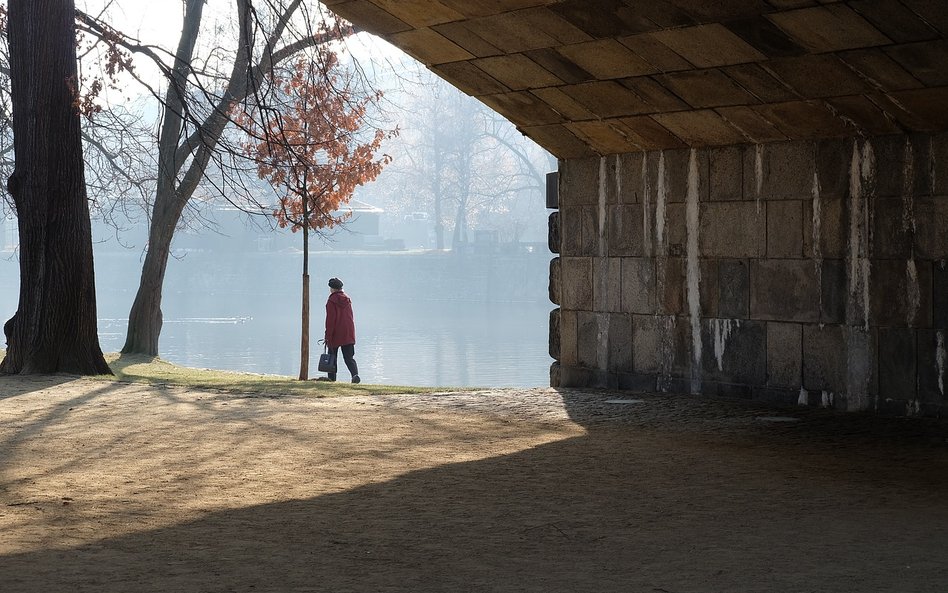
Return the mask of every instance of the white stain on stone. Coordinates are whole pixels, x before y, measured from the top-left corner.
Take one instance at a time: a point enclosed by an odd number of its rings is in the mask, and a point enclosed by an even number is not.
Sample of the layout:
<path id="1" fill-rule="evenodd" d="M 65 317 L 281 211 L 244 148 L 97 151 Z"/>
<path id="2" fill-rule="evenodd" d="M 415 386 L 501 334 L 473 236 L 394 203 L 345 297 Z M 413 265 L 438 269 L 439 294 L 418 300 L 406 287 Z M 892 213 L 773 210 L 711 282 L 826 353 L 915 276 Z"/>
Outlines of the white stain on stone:
<path id="1" fill-rule="evenodd" d="M 674 316 L 669 315 L 660 317 L 661 327 L 660 344 L 659 375 L 657 387 L 659 391 L 666 392 L 670 389 L 672 380 L 672 374 L 674 366 L 675 354 L 675 337 L 677 322 Z"/>
<path id="2" fill-rule="evenodd" d="M 906 261 L 906 283 L 907 299 L 906 322 L 909 327 L 914 326 L 917 315 L 920 305 L 920 290 L 916 265 L 914 258 Z"/>
<path id="3" fill-rule="evenodd" d="M 648 175 L 648 160 L 647 153 L 642 153 L 642 157 L 641 174 L 643 186 L 643 194 L 642 198 L 643 210 L 643 246 L 646 257 L 651 257 L 653 254 L 651 236 L 650 185 Z"/>
<path id="4" fill-rule="evenodd" d="M 902 218 L 902 231 L 915 233 L 916 229 L 916 223 L 914 209 L 914 179 L 915 175 L 914 156 L 914 152 L 910 140 L 906 138 L 903 154 L 903 171 L 902 194 L 903 201 Z"/>
<path id="5" fill-rule="evenodd" d="M 656 225 L 656 237 L 660 250 L 664 243 L 664 234 L 666 223 L 666 213 L 667 191 L 665 164 L 664 152 L 660 152 L 659 157 L 657 175 L 657 188 L 655 217 Z"/>
<path id="6" fill-rule="evenodd" d="M 818 174 L 814 171 L 811 190 L 812 204 L 812 246 L 814 258 L 819 265 L 822 261 L 822 221 L 822 212 L 821 187 L 819 181 Z"/>
<path id="7" fill-rule="evenodd" d="M 811 190 L 812 202 L 812 244 L 813 258 L 815 270 L 815 276 L 817 280 L 817 292 L 819 296 L 820 312 L 822 312 L 823 299 L 822 280 L 822 265 L 823 261 L 822 248 L 822 211 L 821 188 L 819 181 L 818 173 L 814 171 Z"/>
<path id="8" fill-rule="evenodd" d="M 807 406 L 809 403 L 809 393 L 805 388 L 801 386 L 798 397 L 798 405 L 803 406 Z"/>
<path id="9" fill-rule="evenodd" d="M 760 214 L 761 208 L 761 197 L 764 179 L 763 162 L 763 145 L 757 144 L 755 147 L 755 177 L 756 201 L 757 213 Z"/>
<path id="10" fill-rule="evenodd" d="M 869 247 L 870 214 L 868 205 L 867 186 L 874 177 L 875 164 L 873 151 L 870 143 L 866 141 L 860 151 L 858 141 L 854 141 L 850 170 L 850 204 L 848 254 L 848 282 L 850 293 L 850 309 L 849 322 L 856 325 L 860 318 L 865 329 L 869 328 L 870 298 L 870 279 L 871 267 L 868 255 Z"/>
<path id="11" fill-rule="evenodd" d="M 597 265 L 594 300 L 594 307 L 597 313 L 596 317 L 597 327 L 597 368 L 603 372 L 609 368 L 609 344 L 610 340 L 609 331 L 608 294 L 610 284 L 606 232 L 607 194 L 606 190 L 608 173 L 607 161 L 606 157 L 601 157 L 600 161 L 598 185 L 598 203 L 599 217 L 598 234 L 599 238 L 598 245 L 599 265 Z"/>
<path id="12" fill-rule="evenodd" d="M 699 186 L 699 178 L 696 149 L 692 149 L 690 153 L 687 183 L 686 208 L 686 220 L 687 236 L 686 259 L 687 294 L 692 335 L 692 351 L 691 390 L 694 395 L 700 393 L 700 377 L 702 348 L 700 318 L 700 277 L 699 254 Z"/>
<path id="13" fill-rule="evenodd" d="M 946 363 L 948 363 L 948 352 L 946 352 L 945 343 L 945 333 L 943 329 L 936 332 L 936 366 L 938 374 L 938 384 L 940 395 L 945 396 L 945 375 Z"/>
<path id="14" fill-rule="evenodd" d="M 709 327 L 712 335 L 713 341 L 714 354 L 718 370 L 723 372 L 723 358 L 726 351 L 727 342 L 733 329 L 740 328 L 740 321 L 727 319 L 713 319 L 709 321 Z"/>
<path id="15" fill-rule="evenodd" d="M 825 408 L 829 408 L 833 407 L 834 403 L 834 394 L 825 390 L 821 391 L 821 406 Z"/>
<path id="16" fill-rule="evenodd" d="M 606 157 L 601 157 L 600 160 L 598 189 L 599 223 L 598 227 L 599 243 L 599 255 L 604 257 L 604 243 L 606 219 L 606 206 L 607 202 L 606 191 L 606 186 L 607 168 Z"/>
<path id="17" fill-rule="evenodd" d="M 615 177 L 616 199 L 616 203 L 621 204 L 623 203 L 622 194 L 622 187 L 621 162 L 620 155 L 616 154 L 614 157 L 615 161 Z"/>

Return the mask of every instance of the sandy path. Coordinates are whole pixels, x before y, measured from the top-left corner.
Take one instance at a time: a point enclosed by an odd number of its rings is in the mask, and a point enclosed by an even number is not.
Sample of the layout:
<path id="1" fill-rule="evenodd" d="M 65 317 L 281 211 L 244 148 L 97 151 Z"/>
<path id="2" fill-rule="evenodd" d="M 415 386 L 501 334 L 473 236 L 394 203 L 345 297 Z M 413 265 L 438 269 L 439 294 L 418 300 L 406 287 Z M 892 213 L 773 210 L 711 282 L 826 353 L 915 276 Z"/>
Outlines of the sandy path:
<path id="1" fill-rule="evenodd" d="M 912 420 L 883 420 L 796 411 L 797 423 L 763 420 L 780 412 L 738 404 L 676 397 L 647 397 L 636 403 L 607 403 L 628 394 L 540 389 L 437 395 L 342 398 L 254 397 L 54 377 L 0 379 L 0 592 L 101 591 L 648 591 L 948 591 L 948 431 L 945 424 Z"/>

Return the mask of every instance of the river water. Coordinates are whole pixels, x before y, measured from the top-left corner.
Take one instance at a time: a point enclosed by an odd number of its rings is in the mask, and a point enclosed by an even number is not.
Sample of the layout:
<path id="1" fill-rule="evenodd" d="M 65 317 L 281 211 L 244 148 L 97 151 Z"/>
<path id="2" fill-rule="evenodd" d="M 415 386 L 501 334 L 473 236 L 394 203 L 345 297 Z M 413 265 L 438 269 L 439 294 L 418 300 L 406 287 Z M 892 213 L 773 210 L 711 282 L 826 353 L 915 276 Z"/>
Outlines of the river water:
<path id="1" fill-rule="evenodd" d="M 328 277 L 342 277 L 353 303 L 357 327 L 356 357 L 363 382 L 445 387 L 544 386 L 549 384 L 548 325 L 550 309 L 546 286 L 550 254 L 456 256 L 449 254 L 355 254 L 322 252 L 312 254 L 311 377 L 315 375 L 323 326 Z M 295 376 L 299 370 L 300 336 L 300 254 L 182 253 L 170 261 L 163 299 L 164 323 L 160 343 L 161 358 L 181 365 Z M 140 273 L 138 252 L 103 252 L 96 255 L 97 300 L 101 346 L 105 352 L 118 351 L 124 342 L 128 314 Z M 7 255 L 0 260 L 0 317 L 7 318 L 17 308 L 18 264 Z M 339 380 L 348 380 L 347 370 L 340 368 Z"/>

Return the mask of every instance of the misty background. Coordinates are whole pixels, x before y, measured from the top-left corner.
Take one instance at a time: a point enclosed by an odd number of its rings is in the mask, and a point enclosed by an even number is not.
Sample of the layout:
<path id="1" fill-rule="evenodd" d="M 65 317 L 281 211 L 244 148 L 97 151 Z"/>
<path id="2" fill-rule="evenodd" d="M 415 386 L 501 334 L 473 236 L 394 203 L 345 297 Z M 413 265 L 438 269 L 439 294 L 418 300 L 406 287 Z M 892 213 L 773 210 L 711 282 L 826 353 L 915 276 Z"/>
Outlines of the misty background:
<path id="1" fill-rule="evenodd" d="M 545 174 L 556 169 L 556 161 L 496 113 L 442 81 L 405 55 L 387 45 L 381 59 L 350 59 L 369 84 L 385 93 L 374 124 L 400 132 L 381 149 L 393 159 L 377 180 L 355 190 L 349 224 L 311 239 L 311 378 L 320 352 L 328 278 L 340 277 L 353 301 L 357 334 L 356 356 L 364 382 L 432 386 L 546 386 L 549 381 L 548 328 L 549 324 L 547 222 Z M 165 281 L 160 357 L 180 365 L 295 376 L 299 370 L 302 236 L 276 227 L 272 218 L 219 197 L 211 170 L 207 189 L 198 191 L 175 238 Z M 87 165 L 92 207 L 100 342 L 104 352 L 117 352 L 124 343 L 129 311 L 137 289 L 148 232 L 148 183 L 123 187 L 97 182 L 94 164 Z M 19 291 L 16 221 L 8 207 L 0 213 L 0 317 L 8 319 L 16 309 Z M 153 162 L 147 138 L 157 133 L 159 107 L 147 98 L 132 97 L 113 110 L 136 122 L 131 145 L 139 152 L 128 168 Z M 258 203 L 275 203 L 277 194 L 264 181 L 249 180 Z M 343 369 L 339 380 L 349 380 Z"/>

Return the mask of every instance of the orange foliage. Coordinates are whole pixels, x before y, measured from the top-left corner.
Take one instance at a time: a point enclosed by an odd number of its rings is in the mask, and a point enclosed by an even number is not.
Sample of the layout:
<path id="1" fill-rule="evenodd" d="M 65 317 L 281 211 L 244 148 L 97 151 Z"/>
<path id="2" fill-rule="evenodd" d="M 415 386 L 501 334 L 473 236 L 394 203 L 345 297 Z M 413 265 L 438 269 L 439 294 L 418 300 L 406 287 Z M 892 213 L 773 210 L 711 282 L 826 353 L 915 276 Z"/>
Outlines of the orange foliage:
<path id="1" fill-rule="evenodd" d="M 339 65 L 337 56 L 331 50 L 319 49 L 314 59 L 299 59 L 287 76 L 274 80 L 275 85 L 290 102 L 279 110 L 259 109 L 238 116 L 238 121 L 252 137 L 243 146 L 247 154 L 258 161 L 258 176 L 284 191 L 274 215 L 281 227 L 290 226 L 292 230 L 330 228 L 344 221 L 349 215 L 333 214 L 349 200 L 357 187 L 374 180 L 391 160 L 388 155 L 375 156 L 384 140 L 397 134 L 397 130 L 386 131 L 367 125 L 367 109 L 381 99 L 381 92 L 362 97 L 353 90 L 351 79 Z"/>

